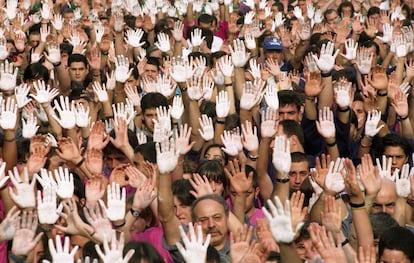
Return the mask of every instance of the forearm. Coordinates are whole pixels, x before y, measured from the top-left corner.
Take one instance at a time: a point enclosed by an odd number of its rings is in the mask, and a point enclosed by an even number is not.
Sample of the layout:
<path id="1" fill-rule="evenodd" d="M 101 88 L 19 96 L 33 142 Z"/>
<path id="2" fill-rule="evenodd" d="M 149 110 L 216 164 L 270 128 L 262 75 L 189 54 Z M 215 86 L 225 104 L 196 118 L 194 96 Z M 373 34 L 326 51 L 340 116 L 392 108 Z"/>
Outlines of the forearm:
<path id="1" fill-rule="evenodd" d="M 353 224 L 355 229 L 358 242 L 358 247 L 361 246 L 367 248 L 373 245 L 374 238 L 370 221 L 368 216 L 368 212 L 365 206 L 365 201 L 363 195 L 356 197 L 350 197 L 351 204 Z M 357 206 L 362 205 L 362 207 L 354 207 Z"/>
<path id="2" fill-rule="evenodd" d="M 71 92 L 71 80 L 69 75 L 67 71 L 61 63 L 59 66 L 54 67 L 59 83 L 58 88 L 60 95 L 65 96 L 69 96 Z"/>
<path id="3" fill-rule="evenodd" d="M 332 160 L 335 160 L 340 157 L 339 154 L 338 146 L 337 145 L 336 138 L 326 138 L 325 140 L 327 148 L 327 154 L 330 155 Z"/>
<path id="4" fill-rule="evenodd" d="M 258 176 L 258 185 L 260 189 L 260 194 L 264 200 L 266 200 L 270 198 L 272 194 L 273 190 L 273 185 L 271 179 L 268 175 L 267 172 L 268 162 L 270 154 L 270 148 L 271 138 L 263 137 L 261 141 L 260 142 L 259 147 L 258 158 L 256 164 L 256 169 Z"/>
<path id="5" fill-rule="evenodd" d="M 328 76 L 326 77 L 322 77 L 322 81 L 321 85 L 325 86 L 324 87 L 318 97 L 318 107 L 319 109 L 323 109 L 325 107 L 331 107 L 333 103 L 333 93 L 332 80 L 332 76 Z"/>
<path id="6" fill-rule="evenodd" d="M 127 56 L 126 55 L 125 45 L 123 37 L 123 32 L 115 32 L 115 42 L 114 46 L 115 50 L 115 54 L 116 56 L 121 55 Z"/>
<path id="7" fill-rule="evenodd" d="M 243 93 L 243 87 L 245 83 L 246 82 L 244 69 L 242 68 L 235 67 L 234 70 L 235 89 L 235 92 L 234 92 L 237 99 L 238 100 L 240 100 Z"/>
<path id="8" fill-rule="evenodd" d="M 126 101 L 126 95 L 124 87 L 124 83 L 116 82 L 116 85 L 114 91 L 115 98 L 114 99 L 114 103 L 125 103 Z"/>
<path id="9" fill-rule="evenodd" d="M 282 182 L 279 180 L 282 180 L 288 178 L 288 174 L 281 173 L 278 171 L 277 170 L 276 177 L 276 181 L 274 184 L 274 191 L 272 195 L 272 200 L 277 195 L 283 204 L 286 200 L 289 200 L 289 181 L 285 182 L 287 181 Z"/>
<path id="10" fill-rule="evenodd" d="M 400 116 L 400 118 L 399 122 L 401 126 L 402 137 L 403 136 L 407 138 L 414 139 L 414 133 L 413 129 L 409 116 Z"/>
<path id="11" fill-rule="evenodd" d="M 309 97 L 307 96 L 305 100 L 305 114 L 307 119 L 312 120 L 316 120 L 317 118 L 317 112 L 315 100 L 315 97 Z"/>
<path id="12" fill-rule="evenodd" d="M 296 248 L 293 242 L 289 244 L 282 243 L 278 243 L 280 250 L 280 254 L 281 260 L 282 262 L 297 263 L 302 263 L 302 261 L 297 253 Z"/>
<path id="13" fill-rule="evenodd" d="M 361 139 L 359 150 L 359 157 L 362 158 L 365 154 L 369 154 L 372 144 L 372 138 L 366 135 Z"/>

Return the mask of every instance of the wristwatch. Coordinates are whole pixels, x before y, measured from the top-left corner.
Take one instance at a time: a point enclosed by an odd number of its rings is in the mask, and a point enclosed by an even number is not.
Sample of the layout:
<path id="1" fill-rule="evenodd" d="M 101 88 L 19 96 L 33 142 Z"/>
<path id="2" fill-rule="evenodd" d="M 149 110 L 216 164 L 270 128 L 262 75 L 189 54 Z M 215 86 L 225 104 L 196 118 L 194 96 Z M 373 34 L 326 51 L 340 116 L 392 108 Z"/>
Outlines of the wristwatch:
<path id="1" fill-rule="evenodd" d="M 290 181 L 289 177 L 285 177 L 287 178 L 281 178 L 283 179 L 276 178 L 276 182 L 282 183 L 286 183 Z"/>
<path id="2" fill-rule="evenodd" d="M 141 213 L 141 212 L 132 208 L 130 210 L 131 214 L 135 217 L 139 217 Z"/>

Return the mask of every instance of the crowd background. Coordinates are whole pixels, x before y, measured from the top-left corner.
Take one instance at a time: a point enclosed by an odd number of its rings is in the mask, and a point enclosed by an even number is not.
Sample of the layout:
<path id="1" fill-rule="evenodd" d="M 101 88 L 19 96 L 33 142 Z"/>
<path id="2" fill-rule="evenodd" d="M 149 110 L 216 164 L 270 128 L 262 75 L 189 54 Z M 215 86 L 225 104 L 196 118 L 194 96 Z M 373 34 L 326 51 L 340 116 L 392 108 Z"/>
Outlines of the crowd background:
<path id="1" fill-rule="evenodd" d="M 414 171 L 413 167 L 414 125 L 414 31 L 414 0 L 268 0 L 178 0 L 174 2 L 163 0 L 93 0 L 89 1 L 35 0 L 1 0 L 0 5 L 0 143 L 0 183 L 1 189 L 0 262 L 102 262 L 106 263 L 147 262 L 185 262 L 190 263 L 219 262 L 245 263 L 249 262 L 414 262 Z"/>

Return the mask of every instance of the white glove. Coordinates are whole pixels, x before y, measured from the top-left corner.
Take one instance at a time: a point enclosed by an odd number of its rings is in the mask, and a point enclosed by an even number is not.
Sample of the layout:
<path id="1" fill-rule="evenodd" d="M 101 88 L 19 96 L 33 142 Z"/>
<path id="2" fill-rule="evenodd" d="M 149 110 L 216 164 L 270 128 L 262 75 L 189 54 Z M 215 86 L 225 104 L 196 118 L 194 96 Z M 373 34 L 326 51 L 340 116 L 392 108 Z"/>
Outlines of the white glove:
<path id="1" fill-rule="evenodd" d="M 32 100 L 27 97 L 27 96 L 30 90 L 30 87 L 26 84 L 21 84 L 15 88 L 15 95 L 18 108 L 22 108 L 28 103 Z"/>
<path id="2" fill-rule="evenodd" d="M 282 12 L 278 12 L 275 17 L 274 21 L 273 22 L 272 31 L 275 31 L 275 29 L 283 25 L 284 25 L 284 24 L 286 20 L 283 16 Z"/>
<path id="3" fill-rule="evenodd" d="M 112 221 L 124 220 L 126 209 L 126 189 L 124 188 L 121 189 L 120 185 L 113 182 L 112 181 L 112 185 L 108 185 L 107 188 L 107 203 L 108 207 L 105 206 L 104 202 L 100 198 L 99 202 L 104 211 L 106 211 L 107 217 Z"/>
<path id="4" fill-rule="evenodd" d="M 179 120 L 181 117 L 184 111 L 184 107 L 183 103 L 182 98 L 181 96 L 175 96 L 173 100 L 173 102 L 172 106 L 170 110 L 170 114 L 173 119 Z"/>
<path id="5" fill-rule="evenodd" d="M 79 103 L 75 109 L 76 123 L 77 126 L 81 128 L 88 127 L 89 127 L 90 121 L 89 111 L 90 111 L 89 107 L 86 108 L 88 109 L 85 109 L 82 103 Z"/>
<path id="6" fill-rule="evenodd" d="M 278 110 L 279 106 L 279 102 L 277 89 L 274 87 L 268 84 L 265 90 L 265 94 L 264 96 L 266 103 L 266 105 L 270 108 L 274 110 Z"/>
<path id="7" fill-rule="evenodd" d="M 365 124 L 365 135 L 370 136 L 368 137 L 373 137 L 385 126 L 383 125 L 379 126 L 381 127 L 377 127 L 379 122 L 381 118 L 381 112 L 376 110 L 371 110 L 373 111 L 368 111 L 368 112 Z"/>
<path id="8" fill-rule="evenodd" d="M 190 79 L 193 74 L 193 71 L 188 61 L 182 58 L 178 57 L 173 57 L 172 62 L 172 66 L 169 70 L 170 75 L 176 83 L 184 82 L 188 79 Z"/>
<path id="9" fill-rule="evenodd" d="M 158 40 L 159 41 L 155 43 L 155 45 L 159 50 L 163 52 L 167 52 L 171 50 L 170 40 L 168 35 L 164 33 L 158 33 L 157 38 Z"/>
<path id="10" fill-rule="evenodd" d="M 259 103 L 262 97 L 261 88 L 262 87 L 256 87 L 252 82 L 248 81 L 244 84 L 243 91 L 240 101 L 240 108 L 244 109 L 249 110 Z"/>
<path id="11" fill-rule="evenodd" d="M 229 47 L 233 64 L 236 67 L 244 67 L 248 60 L 250 55 L 249 53 L 246 53 L 246 50 L 243 41 L 239 39 L 237 39 L 233 41 L 234 48 L 230 46 Z"/>
<path id="12" fill-rule="evenodd" d="M 247 13 L 246 14 L 244 18 L 244 24 L 249 25 L 250 25 L 254 22 L 253 21 L 255 14 L 255 12 L 254 11 L 250 11 Z"/>
<path id="13" fill-rule="evenodd" d="M 231 60 L 229 56 L 225 56 L 221 58 L 218 63 L 218 66 L 222 74 L 226 77 L 231 77 L 233 73 L 234 67 Z M 224 79 L 223 82 L 224 84 Z"/>
<path id="14" fill-rule="evenodd" d="M 42 224 L 49 224 L 54 225 L 59 218 L 59 213 L 62 212 L 63 204 L 60 204 L 58 208 L 57 205 L 56 187 L 47 187 L 43 189 L 43 199 L 42 197 L 42 193 L 39 189 L 37 192 L 37 209 L 39 222 Z"/>
<path id="15" fill-rule="evenodd" d="M 133 69 L 129 69 L 129 62 L 127 58 L 122 55 L 118 55 L 115 60 L 115 64 L 116 68 L 115 69 L 115 78 L 117 82 L 124 83 L 127 81 L 131 74 Z"/>
<path id="16" fill-rule="evenodd" d="M 203 40 L 206 38 L 203 36 L 202 35 L 202 30 L 198 28 L 197 28 L 192 32 L 191 33 L 191 44 L 193 47 L 197 47 L 201 45 Z"/>
<path id="17" fill-rule="evenodd" d="M 194 77 L 189 80 L 187 80 L 187 90 L 188 96 L 190 100 L 197 101 L 201 99 L 203 95 L 202 90 L 201 82 L 201 78 L 198 78 Z"/>
<path id="18" fill-rule="evenodd" d="M 243 37 L 245 37 L 245 45 L 249 50 L 253 50 L 257 48 L 256 41 L 252 34 L 247 34 Z"/>
<path id="19" fill-rule="evenodd" d="M 63 18 L 61 14 L 59 13 L 54 15 L 54 19 L 51 22 L 56 31 L 60 31 L 63 27 Z"/>
<path id="20" fill-rule="evenodd" d="M 249 71 L 253 77 L 253 79 L 261 79 L 261 73 L 260 64 L 257 63 L 257 60 L 253 59 L 250 59 L 249 61 L 249 65 L 250 69 Z"/>
<path id="21" fill-rule="evenodd" d="M 96 96 L 100 102 L 105 102 L 109 100 L 107 91 L 105 85 L 106 84 L 102 84 L 102 85 L 98 82 L 94 82 L 92 85 L 93 90 Z M 127 91 L 127 88 L 126 89 Z"/>
<path id="22" fill-rule="evenodd" d="M 357 55 L 358 43 L 359 42 L 356 42 L 351 38 L 345 40 L 345 48 L 346 54 L 341 54 L 344 58 L 350 61 L 351 60 L 355 59 Z"/>
<path id="23" fill-rule="evenodd" d="M 282 136 L 276 136 L 274 144 L 272 162 L 276 170 L 281 173 L 286 175 L 289 173 L 291 165 L 290 143 L 290 142 L 286 137 Z"/>
<path id="24" fill-rule="evenodd" d="M 351 88 L 352 83 L 346 83 L 340 82 L 339 84 L 335 86 L 334 91 L 336 96 L 335 97 L 335 101 L 336 103 L 339 107 L 344 108 L 350 106 L 351 100 L 350 96 Z"/>
<path id="25" fill-rule="evenodd" d="M 315 8 L 312 3 L 308 4 L 307 5 L 307 15 L 309 19 L 312 19 L 314 17 L 315 13 Z"/>
<path id="26" fill-rule="evenodd" d="M 336 130 L 335 126 L 333 113 L 330 109 L 329 107 L 323 107 L 325 108 L 319 110 L 319 121 L 316 121 L 316 123 L 317 129 L 321 136 L 326 139 L 331 138 L 335 138 L 336 134 Z"/>
<path id="27" fill-rule="evenodd" d="M 46 57 L 49 62 L 55 65 L 61 62 L 61 58 L 60 49 L 59 45 L 55 42 L 51 42 L 47 47 L 48 55 L 45 54 Z"/>
<path id="28" fill-rule="evenodd" d="M 384 25 L 383 23 L 383 35 L 382 37 L 378 36 L 376 37 L 380 40 L 385 43 L 390 43 L 392 39 L 393 33 L 393 25 L 392 27 L 389 23 L 385 23 Z"/>

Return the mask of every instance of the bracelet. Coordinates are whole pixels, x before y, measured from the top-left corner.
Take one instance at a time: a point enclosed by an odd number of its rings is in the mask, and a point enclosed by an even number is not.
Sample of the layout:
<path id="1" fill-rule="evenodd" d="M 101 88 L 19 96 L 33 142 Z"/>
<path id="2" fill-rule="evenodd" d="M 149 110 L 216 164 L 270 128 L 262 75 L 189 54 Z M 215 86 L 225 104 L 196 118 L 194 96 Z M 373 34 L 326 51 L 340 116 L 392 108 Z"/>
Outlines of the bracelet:
<path id="1" fill-rule="evenodd" d="M 337 144 L 336 140 L 332 143 L 327 143 L 325 144 L 329 147 L 333 147 Z"/>
<path id="2" fill-rule="evenodd" d="M 219 124 L 223 124 L 224 126 L 225 122 L 226 121 L 217 120 L 216 119 L 216 123 Z"/>
<path id="3" fill-rule="evenodd" d="M 348 244 L 349 244 L 349 240 L 347 237 L 341 244 L 342 247 Z"/>
<path id="4" fill-rule="evenodd" d="M 360 208 L 365 207 L 365 202 L 364 202 L 357 204 L 351 202 L 349 203 L 351 208 Z"/>
<path id="5" fill-rule="evenodd" d="M 85 160 L 85 159 L 83 156 L 82 159 L 76 164 L 75 165 L 76 167 L 80 167 L 83 163 Z"/>
<path id="6" fill-rule="evenodd" d="M 323 73 L 322 71 L 321 76 L 323 78 L 331 77 L 332 73 L 332 71 L 327 72 L 329 73 Z"/>
<path id="7" fill-rule="evenodd" d="M 315 97 L 310 96 L 306 96 L 306 100 L 315 101 Z"/>
<path id="8" fill-rule="evenodd" d="M 247 156 L 250 160 L 255 161 L 258 159 L 259 155 L 256 155 L 254 156 L 250 154 L 247 154 Z"/>
<path id="9" fill-rule="evenodd" d="M 227 83 L 226 85 L 226 83 L 223 85 L 228 86 L 232 86 L 234 84 L 230 83 Z"/>
<path id="10" fill-rule="evenodd" d="M 378 96 L 383 97 L 387 96 L 388 94 L 388 93 L 386 90 L 384 93 L 380 93 L 378 90 L 377 94 Z"/>
<path id="11" fill-rule="evenodd" d="M 352 208 L 351 206 L 351 210 L 363 210 L 367 208 L 366 206 L 364 206 L 357 208 Z"/>
<path id="12" fill-rule="evenodd" d="M 341 112 L 346 112 L 350 111 L 350 107 L 348 106 L 344 109 L 340 109 L 338 106 L 338 111 Z"/>
<path id="13" fill-rule="evenodd" d="M 368 145 L 363 144 L 362 141 L 362 139 L 360 145 L 362 148 L 370 148 L 372 144 L 372 143 Z"/>
<path id="14" fill-rule="evenodd" d="M 404 117 L 398 116 L 397 115 L 397 120 L 400 121 L 406 120 L 409 116 L 410 115 L 408 115 Z"/>
<path id="15" fill-rule="evenodd" d="M 126 221 L 125 219 L 123 223 L 119 225 L 114 225 L 113 223 L 113 225 L 115 228 L 119 228 L 125 226 L 126 222 Z"/>
<path id="16" fill-rule="evenodd" d="M 53 64 L 54 67 L 58 67 L 63 63 L 61 61 L 55 64 Z"/>
<path id="17" fill-rule="evenodd" d="M 27 256 L 25 256 L 22 258 L 17 256 L 12 253 L 10 253 L 10 258 L 17 263 L 22 263 L 26 262 L 27 258 Z"/>
<path id="18" fill-rule="evenodd" d="M 4 139 L 5 142 L 12 142 L 16 141 L 16 137 L 15 137 L 11 139 Z"/>

